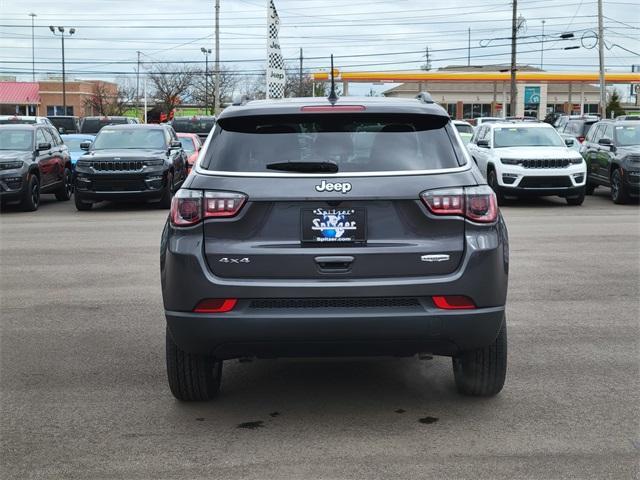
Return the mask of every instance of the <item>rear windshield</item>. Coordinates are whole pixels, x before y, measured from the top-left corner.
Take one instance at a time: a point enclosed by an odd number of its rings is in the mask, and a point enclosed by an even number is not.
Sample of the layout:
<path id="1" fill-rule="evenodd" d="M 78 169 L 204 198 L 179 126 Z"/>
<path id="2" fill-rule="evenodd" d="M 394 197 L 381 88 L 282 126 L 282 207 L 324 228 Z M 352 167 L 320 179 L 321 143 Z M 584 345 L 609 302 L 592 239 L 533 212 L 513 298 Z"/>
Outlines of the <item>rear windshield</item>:
<path id="1" fill-rule="evenodd" d="M 466 160 L 458 143 L 452 140 L 455 136 L 447 117 L 423 115 L 327 114 L 302 114 L 298 115 L 232 117 L 219 120 L 213 135 L 203 163 L 204 168 L 216 171 L 245 172 L 274 172 L 266 167 L 272 163 L 295 162 L 330 162 L 336 164 L 339 172 L 410 171 L 452 168 L 465 164 Z"/>
<path id="2" fill-rule="evenodd" d="M 0 150 L 27 151 L 31 151 L 33 148 L 33 131 L 29 130 L 8 129 L 4 130 L 0 130 Z"/>
<path id="3" fill-rule="evenodd" d="M 92 146 L 92 150 L 119 149 L 166 149 L 164 131 L 157 129 L 104 129 L 97 136 Z"/>
<path id="4" fill-rule="evenodd" d="M 172 122 L 172 126 L 176 132 L 185 133 L 208 134 L 213 128 L 215 124 L 215 119 L 177 119 Z"/>
<path id="5" fill-rule="evenodd" d="M 92 134 L 98 133 L 103 126 L 109 125 L 126 124 L 128 120 L 121 118 L 108 118 L 92 119 L 88 118 L 83 121 L 81 128 L 81 133 L 85 133 Z"/>
<path id="6" fill-rule="evenodd" d="M 564 142 L 554 128 L 544 128 L 526 127 L 503 127 L 494 129 L 494 148 L 509 147 L 532 146 L 565 146 Z"/>
<path id="7" fill-rule="evenodd" d="M 53 125 L 57 128 L 61 127 L 68 131 L 74 130 L 73 131 L 77 130 L 77 125 L 75 119 L 71 118 L 63 118 L 49 117 L 49 119 Z"/>
<path id="8" fill-rule="evenodd" d="M 474 133 L 473 127 L 471 125 L 459 124 L 454 124 L 455 128 L 461 133 L 465 133 L 472 134 Z"/>

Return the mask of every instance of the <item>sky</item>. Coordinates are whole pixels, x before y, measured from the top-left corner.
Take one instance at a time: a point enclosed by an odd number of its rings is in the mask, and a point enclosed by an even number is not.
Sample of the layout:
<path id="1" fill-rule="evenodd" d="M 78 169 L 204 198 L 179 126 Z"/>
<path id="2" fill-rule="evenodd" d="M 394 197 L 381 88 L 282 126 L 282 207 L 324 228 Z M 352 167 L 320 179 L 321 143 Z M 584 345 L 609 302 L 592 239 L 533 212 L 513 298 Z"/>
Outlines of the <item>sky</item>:
<path id="1" fill-rule="evenodd" d="M 466 65 L 469 53 L 471 65 L 510 63 L 511 1 L 501 0 L 275 0 L 281 21 L 280 42 L 287 63 L 298 68 L 300 47 L 303 51 L 303 69 L 310 72 L 328 68 L 329 54 L 334 53 L 336 67 L 344 71 L 371 71 L 418 70 L 425 64 L 427 48 L 432 70 L 449 65 Z M 214 0 L 0 0 L 0 76 L 17 76 L 19 80 L 30 80 L 32 73 L 31 13 L 35 13 L 35 68 L 38 79 L 61 73 L 61 39 L 50 32 L 49 25 L 76 28 L 75 35 L 65 38 L 65 56 L 68 77 L 88 79 L 135 78 L 138 50 L 143 63 L 142 71 L 158 63 L 179 62 L 204 67 L 202 47 L 214 49 Z M 597 28 L 597 0 L 520 0 L 518 12 L 525 20 L 519 35 L 518 63 L 541 67 L 541 50 L 544 45 L 543 69 L 551 71 L 595 71 L 598 67 L 598 49 L 594 47 Z M 262 70 L 265 65 L 267 0 L 220 0 L 220 62 L 246 79 Z M 640 17 L 635 0 L 604 1 L 605 31 L 605 64 L 608 71 L 630 71 L 632 64 L 640 65 Z M 378 93 L 394 85 L 351 85 L 350 94 L 363 94 L 372 89 Z M 566 32 L 574 33 L 575 39 L 560 40 L 559 35 Z M 579 50 L 563 50 L 567 46 L 580 46 Z"/>

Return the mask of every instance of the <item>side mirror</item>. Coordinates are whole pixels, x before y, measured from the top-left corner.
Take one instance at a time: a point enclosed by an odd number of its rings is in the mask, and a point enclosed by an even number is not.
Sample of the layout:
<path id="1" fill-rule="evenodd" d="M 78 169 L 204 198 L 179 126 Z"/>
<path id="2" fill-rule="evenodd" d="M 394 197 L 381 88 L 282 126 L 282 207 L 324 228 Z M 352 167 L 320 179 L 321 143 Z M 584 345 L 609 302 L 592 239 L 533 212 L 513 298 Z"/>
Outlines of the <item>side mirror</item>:
<path id="1" fill-rule="evenodd" d="M 480 141 L 479 139 L 476 143 L 477 146 L 483 148 L 489 148 L 489 141 L 486 139 L 481 139 Z"/>
<path id="2" fill-rule="evenodd" d="M 85 141 L 80 144 L 81 151 L 82 150 L 87 151 L 90 149 L 92 142 L 90 141 Z"/>
<path id="3" fill-rule="evenodd" d="M 571 147 L 575 145 L 575 143 L 574 139 L 570 138 L 565 138 L 564 141 L 566 146 Z"/>
<path id="4" fill-rule="evenodd" d="M 38 152 L 51 149 L 51 143 L 39 143 L 37 147 L 37 150 Z"/>
<path id="5" fill-rule="evenodd" d="M 611 139 L 605 137 L 600 139 L 599 138 L 598 144 L 600 145 L 607 146 L 611 146 L 612 144 L 612 143 Z"/>
<path id="6" fill-rule="evenodd" d="M 182 148 L 182 145 L 180 141 L 171 141 L 170 145 L 170 149 L 177 149 Z"/>

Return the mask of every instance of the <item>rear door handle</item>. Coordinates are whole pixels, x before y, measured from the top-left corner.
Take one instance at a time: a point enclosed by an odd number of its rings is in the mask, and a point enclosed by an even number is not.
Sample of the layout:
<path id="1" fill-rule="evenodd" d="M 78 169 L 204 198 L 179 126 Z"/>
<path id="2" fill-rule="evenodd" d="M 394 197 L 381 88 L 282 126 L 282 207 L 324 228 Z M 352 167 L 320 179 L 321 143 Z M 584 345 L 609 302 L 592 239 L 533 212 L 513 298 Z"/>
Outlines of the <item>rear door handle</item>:
<path id="1" fill-rule="evenodd" d="M 351 265 L 355 259 L 353 256 L 319 256 L 314 259 L 317 264 L 320 271 L 329 273 L 344 273 L 350 271 Z"/>

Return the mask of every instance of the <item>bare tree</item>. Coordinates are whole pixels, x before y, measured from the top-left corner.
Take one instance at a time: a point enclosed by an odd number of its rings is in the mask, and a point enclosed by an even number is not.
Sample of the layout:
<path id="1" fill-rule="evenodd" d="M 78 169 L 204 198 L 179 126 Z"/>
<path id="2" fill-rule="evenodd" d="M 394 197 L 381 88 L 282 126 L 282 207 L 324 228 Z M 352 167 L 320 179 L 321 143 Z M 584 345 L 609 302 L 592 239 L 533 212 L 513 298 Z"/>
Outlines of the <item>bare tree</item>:
<path id="1" fill-rule="evenodd" d="M 195 72 L 190 92 L 192 100 L 199 104 L 213 106 L 215 95 L 215 72 L 209 71 L 208 81 L 205 76 L 205 71 L 200 70 Z M 220 70 L 219 78 L 220 88 L 220 100 L 221 104 L 230 102 L 239 85 L 239 75 L 233 70 L 223 66 Z"/>
<path id="2" fill-rule="evenodd" d="M 194 81 L 196 70 L 188 66 L 175 66 L 168 64 L 160 64 L 154 66 L 148 75 L 155 89 L 155 97 L 158 103 L 166 112 L 170 112 L 178 106 L 189 93 Z"/>
<path id="3" fill-rule="evenodd" d="M 130 108 L 130 104 L 135 96 L 135 90 L 125 84 L 121 84 L 115 85 L 111 83 L 98 81 L 94 83 L 93 94 L 84 100 L 84 105 L 85 109 L 89 110 L 94 114 L 108 116 L 115 116 L 122 115 Z"/>

